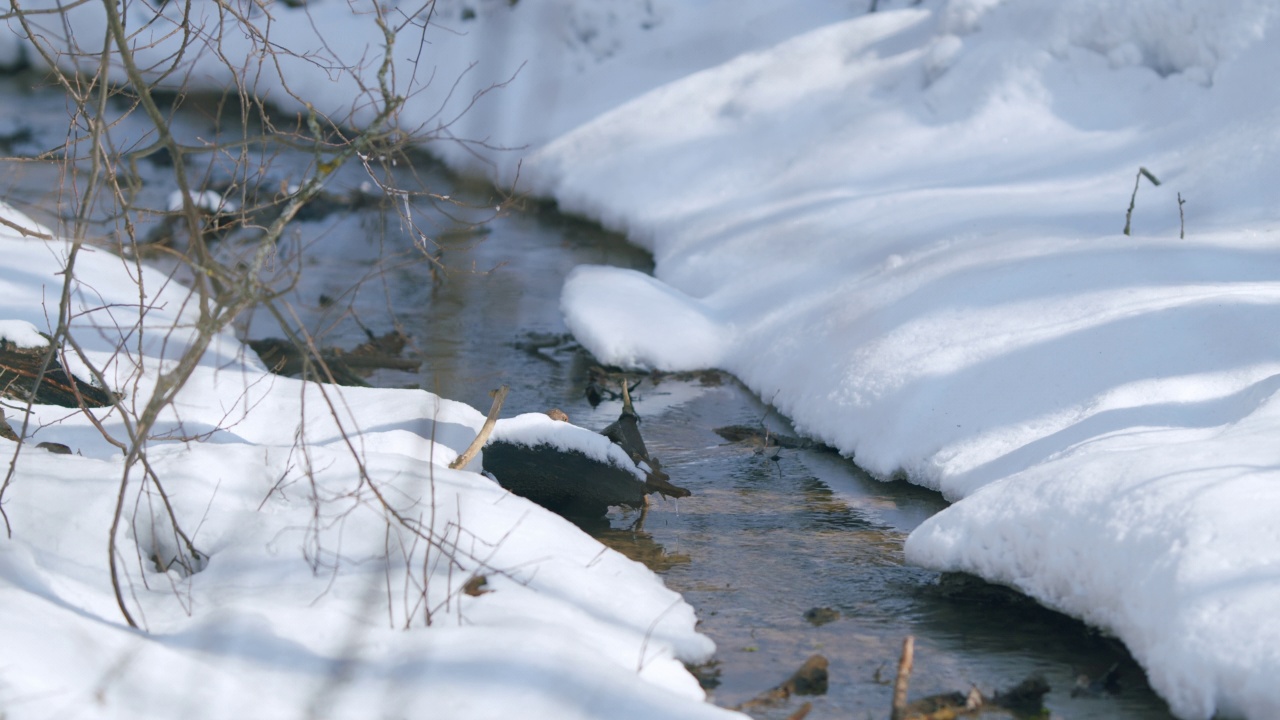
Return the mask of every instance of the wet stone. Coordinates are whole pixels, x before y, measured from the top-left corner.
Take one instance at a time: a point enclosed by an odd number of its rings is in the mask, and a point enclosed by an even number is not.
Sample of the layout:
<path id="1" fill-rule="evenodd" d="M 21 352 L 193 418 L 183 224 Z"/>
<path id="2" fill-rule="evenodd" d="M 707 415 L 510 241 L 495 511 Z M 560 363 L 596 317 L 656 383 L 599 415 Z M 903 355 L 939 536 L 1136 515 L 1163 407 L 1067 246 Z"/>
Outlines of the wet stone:
<path id="1" fill-rule="evenodd" d="M 841 617 L 840 612 L 828 607 L 815 607 L 804 612 L 803 616 L 806 621 L 815 626 L 819 626 L 833 622 Z"/>

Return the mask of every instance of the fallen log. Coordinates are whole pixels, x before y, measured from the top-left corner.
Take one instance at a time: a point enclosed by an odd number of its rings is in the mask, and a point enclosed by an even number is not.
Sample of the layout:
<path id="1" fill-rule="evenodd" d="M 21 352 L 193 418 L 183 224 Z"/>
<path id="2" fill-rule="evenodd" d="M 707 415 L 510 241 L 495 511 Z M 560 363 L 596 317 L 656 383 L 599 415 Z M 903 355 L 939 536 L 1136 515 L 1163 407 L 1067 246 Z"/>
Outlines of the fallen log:
<path id="1" fill-rule="evenodd" d="M 483 452 L 483 465 L 504 487 L 564 516 L 585 518 L 603 516 L 611 505 L 644 509 L 646 494 L 657 491 L 672 497 L 684 497 L 691 494 L 687 489 L 671 484 L 656 458 L 649 458 L 639 435 L 636 415 L 625 410 L 619 421 L 626 430 L 598 433 L 570 424 L 563 412 L 532 413 L 498 421 Z"/>
<path id="2" fill-rule="evenodd" d="M 563 449 L 546 444 L 532 446 L 501 440 L 491 440 L 484 450 L 484 467 L 497 478 L 502 486 L 515 494 L 525 497 L 552 511 L 567 517 L 597 517 L 605 514 L 610 506 L 643 507 L 646 485 L 635 474 L 619 467 L 605 463 L 581 451 Z"/>
<path id="3" fill-rule="evenodd" d="M 55 353 L 41 376 L 41 372 L 49 347 L 23 347 L 6 339 L 0 338 L 0 396 L 20 401 L 71 408 L 94 408 L 112 405 L 115 399 L 111 393 L 78 378 L 64 368 Z"/>

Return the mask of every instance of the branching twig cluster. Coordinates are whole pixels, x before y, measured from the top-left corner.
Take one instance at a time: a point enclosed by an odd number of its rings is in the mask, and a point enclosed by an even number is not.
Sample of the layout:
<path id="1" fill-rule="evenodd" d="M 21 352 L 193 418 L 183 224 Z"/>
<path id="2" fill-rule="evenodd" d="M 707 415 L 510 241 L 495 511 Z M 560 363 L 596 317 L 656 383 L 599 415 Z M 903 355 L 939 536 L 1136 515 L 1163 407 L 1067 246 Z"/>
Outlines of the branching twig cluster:
<path id="1" fill-rule="evenodd" d="M 402 111 L 408 98 L 432 79 L 419 69 L 423 51 L 397 50 L 402 35 L 421 49 L 435 0 L 414 8 L 352 2 L 358 21 L 374 23 L 382 42 L 355 65 L 343 64 L 331 46 L 308 56 L 292 54 L 272 37 L 276 12 L 296 12 L 262 1 L 186 0 L 157 6 L 135 0 L 83 0 L 52 10 L 27 9 L 14 0 L 5 18 L 18 27 L 68 98 L 72 110 L 66 143 L 38 159 L 62 164 L 60 235 L 70 240 L 57 307 L 48 309 L 51 341 L 41 372 L 70 358 L 89 372 L 95 384 L 117 390 L 112 408 L 80 410 L 124 459 L 105 550 L 117 604 L 128 625 L 141 627 L 131 587 L 150 570 L 179 578 L 199 572 L 207 559 L 190 527 L 198 518 L 182 517 L 148 451 L 153 441 L 174 439 L 166 424 L 176 415 L 175 402 L 214 343 L 250 312 L 266 313 L 309 363 L 302 376 L 334 380 L 315 339 L 286 298 L 302 269 L 301 249 L 291 255 L 284 249 L 300 212 L 324 197 L 338 173 L 350 165 L 369 177 L 371 191 L 398 215 L 408 243 L 438 270 L 442 260 L 414 208 L 418 202 L 452 202 L 447 195 L 403 185 L 407 171 L 394 169 L 420 145 L 436 137 L 451 138 L 450 123 L 434 118 L 431 132 L 403 127 Z M 297 476 L 280 477 L 273 494 L 305 476 L 314 508 L 308 556 L 314 568 L 341 562 L 341 549 L 322 548 L 321 531 L 358 507 L 373 507 L 387 519 L 386 555 L 412 567 L 399 594 L 406 628 L 417 616 L 429 625 L 434 609 L 426 591 L 431 574 L 487 566 L 493 549 L 463 549 L 466 531 L 453 521 L 437 528 L 434 485 L 426 499 L 403 494 L 370 473 L 337 388 L 323 385 L 322 397 L 358 469 L 357 485 L 345 494 L 321 491 L 305 445 L 306 428 L 299 427 Z M 188 75 L 199 63 L 221 63 L 236 82 L 217 103 L 217 114 L 236 117 L 226 135 L 192 144 L 175 133 L 172 119 L 187 98 Z M 92 288 L 76 269 L 80 252 L 107 234 L 115 237 L 115 248 L 137 282 L 137 305 L 83 308 Z M 158 328 L 153 300 L 160 288 L 146 287 L 141 265 L 148 223 L 162 215 L 175 238 L 153 251 L 168 263 L 170 279 L 188 286 L 180 323 Z M 349 81 L 359 90 L 345 117 L 328 114 L 292 86 L 285 66 L 301 60 Z M 168 166 L 176 193 L 169 209 L 145 206 L 139 161 L 159 160 Z M 310 154 L 303 178 L 267 191 L 268 166 L 285 152 Z M 109 364 L 87 351 L 82 339 L 88 313 L 97 328 L 118 338 Z M 105 22 L 100 37 L 77 37 L 70 13 L 100 12 Z M 145 117 L 149 134 L 141 142 L 122 133 L 122 117 Z M 299 110 L 290 116 L 280 104 L 269 105 L 258 90 L 265 77 L 284 93 L 275 100 Z M 23 448 L 19 443 L 0 489 L 0 515 Z M 254 52 L 233 54 L 222 40 L 232 34 L 250 41 Z M 34 238 L 53 239 L 48 233 L 4 224 Z M 231 177 L 223 189 L 209 191 L 214 176 Z M 121 550 L 132 528 L 133 552 Z M 418 59 L 397 66 L 397 54 Z M 29 419 L 17 434 L 26 438 Z M 182 433 L 183 442 L 201 438 Z"/>

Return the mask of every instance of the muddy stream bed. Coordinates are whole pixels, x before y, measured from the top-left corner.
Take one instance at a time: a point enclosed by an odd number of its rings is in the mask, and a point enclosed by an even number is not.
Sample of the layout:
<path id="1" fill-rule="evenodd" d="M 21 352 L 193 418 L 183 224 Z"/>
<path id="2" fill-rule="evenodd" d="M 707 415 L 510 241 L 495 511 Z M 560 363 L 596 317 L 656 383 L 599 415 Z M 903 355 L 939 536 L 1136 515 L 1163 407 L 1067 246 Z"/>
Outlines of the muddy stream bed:
<path id="1" fill-rule="evenodd" d="M 649 566 L 697 609 L 703 631 L 719 646 L 715 661 L 696 670 L 717 704 L 735 706 L 782 682 L 815 652 L 831 663 L 827 693 L 748 710 L 756 717 L 785 718 L 807 700 L 814 705 L 809 718 L 882 718 L 888 716 L 898 652 L 906 634 L 917 637 L 910 696 L 1006 688 L 1035 673 L 1053 687 L 1045 702 L 1053 718 L 1167 718 L 1167 710 L 1119 643 L 999 587 L 903 565 L 902 546 L 907 533 L 946 504 L 938 494 L 900 482 L 881 484 L 835 453 L 821 450 L 763 448 L 749 441 L 728 442 L 714 429 L 743 424 L 791 434 L 789 423 L 725 373 L 641 377 L 633 395 L 649 450 L 693 497 L 655 502 L 638 529 L 636 512 L 612 510 L 608 517 L 579 524 L 602 542 Z M 651 271 L 651 258 L 616 235 L 529 201 L 491 217 L 499 199 L 490 188 L 465 186 L 419 157 L 410 172 L 437 194 L 465 199 L 475 210 L 426 199 L 414 203 L 415 218 L 430 237 L 429 258 L 408 239 L 401 217 L 384 203 L 356 203 L 299 223 L 291 237 L 301 273 L 290 302 L 322 344 L 345 348 L 398 327 L 411 341 L 405 355 L 423 361 L 420 371 L 380 370 L 368 379 L 376 385 L 421 387 L 487 410 L 490 389 L 510 385 L 504 416 L 559 407 L 577 424 L 598 430 L 617 418 L 622 402 L 607 397 L 593 408 L 585 392 L 593 362 L 566 334 L 558 307 L 562 279 L 575 265 L 594 262 Z M 67 104 L 55 90 L 32 92 L 18 80 L 0 82 L 8 109 L 0 113 L 0 151 L 31 156 L 66 139 Z M 6 163 L 3 198 L 45 220 L 58 206 L 58 167 L 39 163 Z M 163 163 L 143 162 L 138 165 L 153 207 L 164 207 L 168 189 Z M 1117 665 L 1118 692 L 1072 694 L 1079 677 L 1095 679 Z M 279 335 L 273 321 L 254 316 L 238 327 L 244 338 Z M 310 158 L 275 156 L 271 182 L 285 181 Z M 180 119 L 192 136 L 212 133 L 210 114 L 192 110 Z M 355 168 L 339 176 L 336 190 L 356 194 L 364 178 Z"/>

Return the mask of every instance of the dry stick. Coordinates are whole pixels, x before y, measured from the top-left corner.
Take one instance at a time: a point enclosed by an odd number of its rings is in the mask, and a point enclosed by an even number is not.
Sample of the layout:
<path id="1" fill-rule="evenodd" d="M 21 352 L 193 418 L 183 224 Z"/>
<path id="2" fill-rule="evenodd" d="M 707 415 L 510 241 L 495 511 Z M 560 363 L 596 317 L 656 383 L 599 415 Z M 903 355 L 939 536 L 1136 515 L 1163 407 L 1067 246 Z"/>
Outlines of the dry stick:
<path id="1" fill-rule="evenodd" d="M 1141 178 L 1144 176 L 1155 186 L 1159 186 L 1161 183 L 1151 172 L 1144 167 L 1140 167 L 1135 177 L 1135 186 L 1131 198 L 1130 204 L 1126 213 L 1126 221 L 1123 234 L 1129 237 L 1131 226 L 1131 218 L 1136 202 L 1136 196 Z"/>
<path id="2" fill-rule="evenodd" d="M 1180 224 L 1180 239 L 1185 239 L 1185 220 L 1183 208 L 1185 201 L 1181 196 L 1179 191 L 1177 198 L 1179 210 Z"/>
<path id="3" fill-rule="evenodd" d="M 912 670 L 914 641 L 914 637 L 909 635 L 904 639 L 902 652 L 894 687 L 894 691 L 891 720 L 904 720 L 906 713 L 909 677 Z"/>
<path id="4" fill-rule="evenodd" d="M 493 393 L 494 400 L 485 422 L 479 433 L 464 453 L 457 458 L 448 466 L 452 469 L 460 469 L 466 466 L 475 456 L 486 442 L 498 418 L 504 401 L 509 389 L 508 385 L 504 385 Z"/>

